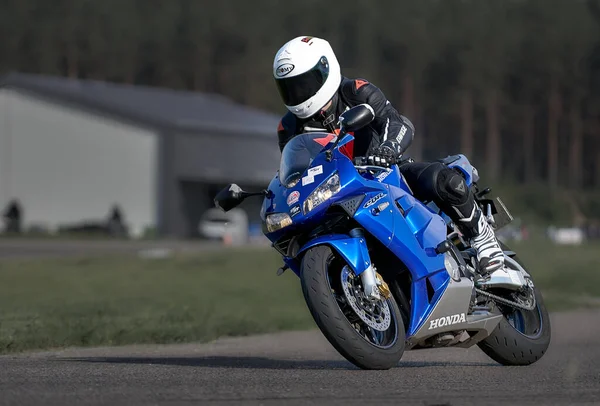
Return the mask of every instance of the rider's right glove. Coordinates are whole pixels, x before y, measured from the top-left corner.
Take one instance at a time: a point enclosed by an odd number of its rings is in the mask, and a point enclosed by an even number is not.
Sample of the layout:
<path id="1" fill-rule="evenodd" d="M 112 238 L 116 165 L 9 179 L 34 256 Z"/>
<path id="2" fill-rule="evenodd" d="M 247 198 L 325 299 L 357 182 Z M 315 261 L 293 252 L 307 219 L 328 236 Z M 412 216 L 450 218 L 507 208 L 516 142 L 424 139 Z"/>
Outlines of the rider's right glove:
<path id="1" fill-rule="evenodd" d="M 385 167 L 389 167 L 399 162 L 401 156 L 399 150 L 399 146 L 397 142 L 392 140 L 385 140 L 381 145 L 374 149 L 371 153 L 367 158 L 368 164 L 373 165 Z"/>

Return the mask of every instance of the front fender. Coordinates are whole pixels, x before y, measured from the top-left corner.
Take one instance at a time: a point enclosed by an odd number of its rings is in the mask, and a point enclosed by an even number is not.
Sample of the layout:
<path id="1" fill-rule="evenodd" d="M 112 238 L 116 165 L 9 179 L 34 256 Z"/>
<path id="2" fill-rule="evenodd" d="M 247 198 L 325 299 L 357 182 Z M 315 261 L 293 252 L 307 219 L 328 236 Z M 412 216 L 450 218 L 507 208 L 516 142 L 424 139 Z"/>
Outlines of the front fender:
<path id="1" fill-rule="evenodd" d="M 359 275 L 371 265 L 371 262 L 365 239 L 361 237 L 351 237 L 347 235 L 339 234 L 331 234 L 318 237 L 305 244 L 298 252 L 298 258 L 311 248 L 321 245 L 327 245 L 333 248 L 346 262 L 353 270 L 356 275 Z"/>

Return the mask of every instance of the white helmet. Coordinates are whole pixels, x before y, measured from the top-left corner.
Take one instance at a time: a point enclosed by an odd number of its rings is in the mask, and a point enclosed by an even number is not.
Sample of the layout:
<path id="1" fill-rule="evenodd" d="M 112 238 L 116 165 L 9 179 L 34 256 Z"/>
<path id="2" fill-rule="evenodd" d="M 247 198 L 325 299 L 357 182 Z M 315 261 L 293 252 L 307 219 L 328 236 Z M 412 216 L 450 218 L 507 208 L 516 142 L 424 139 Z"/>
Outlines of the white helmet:
<path id="1" fill-rule="evenodd" d="M 302 36 L 293 39 L 281 47 L 274 58 L 273 73 L 278 90 L 288 110 L 301 119 L 313 116 L 331 100 L 337 91 L 341 82 L 341 71 L 339 63 L 331 46 L 326 40 L 308 36 Z"/>

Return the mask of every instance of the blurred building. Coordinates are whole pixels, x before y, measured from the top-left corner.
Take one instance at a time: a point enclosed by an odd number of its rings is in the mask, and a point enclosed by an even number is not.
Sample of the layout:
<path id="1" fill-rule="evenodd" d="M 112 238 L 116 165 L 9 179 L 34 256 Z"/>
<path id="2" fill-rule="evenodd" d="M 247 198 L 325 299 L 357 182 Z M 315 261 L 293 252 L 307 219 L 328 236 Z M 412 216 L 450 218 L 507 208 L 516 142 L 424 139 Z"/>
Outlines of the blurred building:
<path id="1" fill-rule="evenodd" d="M 126 223 L 136 235 L 153 228 L 164 236 L 188 237 L 196 235 L 201 215 L 213 205 L 212 198 L 221 187 L 233 181 L 246 188 L 265 188 L 276 171 L 280 155 L 275 135 L 279 117 L 234 103 L 218 95 L 207 94 L 24 74 L 10 74 L 0 80 L 0 208 L 17 198 L 23 208 L 23 226 L 42 223 L 54 229 L 62 224 L 104 218 L 115 204 L 120 207 Z M 244 203 L 251 222 L 258 218 L 260 200 Z"/>

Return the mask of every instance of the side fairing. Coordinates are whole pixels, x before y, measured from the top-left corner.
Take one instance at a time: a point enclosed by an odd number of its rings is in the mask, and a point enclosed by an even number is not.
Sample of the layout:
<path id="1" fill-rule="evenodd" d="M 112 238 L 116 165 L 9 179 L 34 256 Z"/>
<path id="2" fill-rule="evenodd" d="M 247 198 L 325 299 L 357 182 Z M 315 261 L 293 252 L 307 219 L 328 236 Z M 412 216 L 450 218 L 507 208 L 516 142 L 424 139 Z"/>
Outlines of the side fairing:
<path id="1" fill-rule="evenodd" d="M 435 252 L 436 247 L 447 238 L 447 226 L 444 220 L 412 196 L 399 171 L 395 170 L 378 179 L 368 180 L 357 176 L 353 182 L 362 184 L 355 189 L 364 191 L 366 197 L 354 216 L 355 220 L 387 247 L 406 265 L 411 274 L 413 283 L 412 290 L 411 320 L 408 335 L 414 334 L 429 315 L 445 291 L 450 278 L 445 266 L 443 256 Z M 373 258 L 374 265 L 377 266 L 377 259 Z M 340 168 L 341 173 L 346 172 Z"/>
<path id="2" fill-rule="evenodd" d="M 393 242 L 388 248 L 401 259 L 411 272 L 412 278 L 412 293 L 411 320 L 408 335 L 413 334 L 427 318 L 444 292 L 450 279 L 445 267 L 443 255 L 437 254 L 435 248 L 447 238 L 447 226 L 443 219 L 429 210 L 419 201 L 402 189 L 390 187 L 392 195 L 399 213 L 395 224 Z"/>

